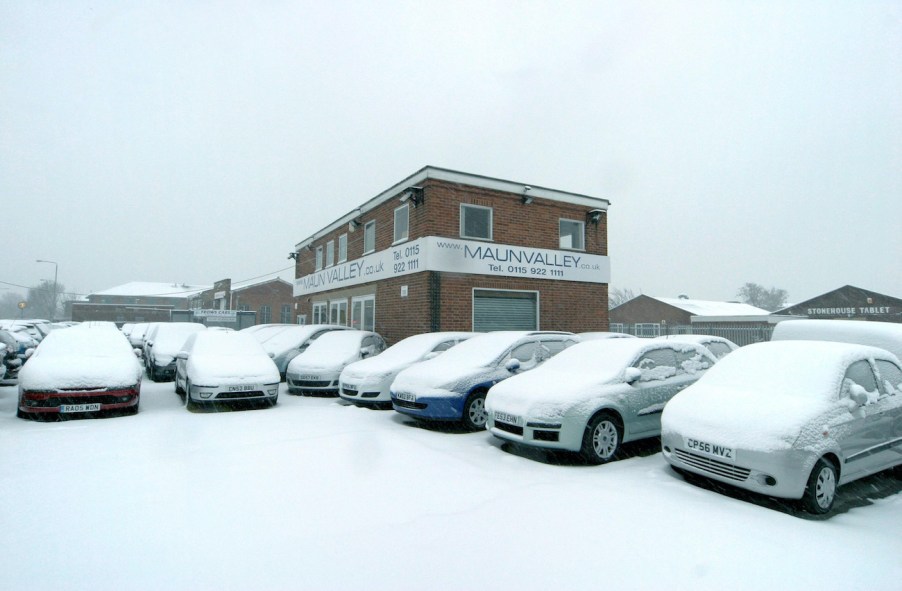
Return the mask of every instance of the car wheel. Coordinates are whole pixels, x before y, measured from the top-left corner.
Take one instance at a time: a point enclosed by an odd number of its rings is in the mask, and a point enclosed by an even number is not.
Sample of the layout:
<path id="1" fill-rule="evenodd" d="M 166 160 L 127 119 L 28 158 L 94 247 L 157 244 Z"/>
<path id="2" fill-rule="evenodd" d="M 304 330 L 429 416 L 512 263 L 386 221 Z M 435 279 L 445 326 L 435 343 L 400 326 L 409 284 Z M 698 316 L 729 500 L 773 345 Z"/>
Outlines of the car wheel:
<path id="1" fill-rule="evenodd" d="M 805 511 L 814 514 L 825 514 L 831 510 L 834 503 L 837 485 L 837 471 L 835 465 L 825 458 L 820 458 L 816 463 L 810 475 L 802 500 L 802 506 Z"/>
<path id="2" fill-rule="evenodd" d="M 488 415 L 485 407 L 486 391 L 482 390 L 478 390 L 471 393 L 464 406 L 462 419 L 465 427 L 470 430 L 475 431 L 484 429 L 486 424 Z"/>
<path id="3" fill-rule="evenodd" d="M 610 413 L 604 412 L 594 416 L 587 425 L 584 435 L 580 455 L 588 462 L 595 464 L 601 464 L 613 460 L 621 447 L 623 429 L 619 419 Z"/>
<path id="4" fill-rule="evenodd" d="M 30 419 L 31 417 L 28 413 L 24 412 L 20 409 L 17 408 L 16 413 L 17 418 L 24 419 Z"/>
<path id="5" fill-rule="evenodd" d="M 191 411 L 196 409 L 197 407 L 196 403 L 192 401 L 191 394 L 191 386 L 190 381 L 186 380 L 185 393 L 185 406 L 187 410 Z"/>
<path id="6" fill-rule="evenodd" d="M 179 386 L 179 382 L 177 374 L 174 380 L 175 388 L 175 392 L 177 395 L 181 395 L 185 393 L 185 390 Z"/>

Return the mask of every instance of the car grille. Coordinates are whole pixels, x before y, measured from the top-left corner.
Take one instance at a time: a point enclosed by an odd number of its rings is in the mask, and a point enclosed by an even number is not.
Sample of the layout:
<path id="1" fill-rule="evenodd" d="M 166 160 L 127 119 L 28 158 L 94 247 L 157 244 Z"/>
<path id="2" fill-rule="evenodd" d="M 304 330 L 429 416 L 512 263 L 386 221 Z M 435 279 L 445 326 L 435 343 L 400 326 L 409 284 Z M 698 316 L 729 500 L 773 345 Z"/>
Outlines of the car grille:
<path id="1" fill-rule="evenodd" d="M 264 393 L 261 391 L 245 391 L 243 392 L 227 392 L 221 393 L 216 396 L 216 400 L 237 399 L 242 399 L 258 397 L 263 397 Z"/>
<path id="2" fill-rule="evenodd" d="M 393 404 L 399 407 L 413 409 L 421 410 L 426 408 L 428 404 L 402 400 L 400 399 L 393 399 Z"/>
<path id="3" fill-rule="evenodd" d="M 292 380 L 291 385 L 296 387 L 303 388 L 326 388 L 330 386 L 331 382 L 327 380 Z"/>
<path id="4" fill-rule="evenodd" d="M 495 421 L 495 426 L 497 429 L 521 436 L 523 435 L 523 429 L 522 427 L 498 421 Z"/>
<path id="5" fill-rule="evenodd" d="M 353 397 L 357 396 L 358 394 L 357 390 L 352 390 L 345 388 L 342 389 L 342 394 L 346 396 Z"/>
<path id="6" fill-rule="evenodd" d="M 739 467 L 720 461 L 705 457 L 679 449 L 675 449 L 674 452 L 678 459 L 690 466 L 704 472 L 724 478 L 742 482 L 748 479 L 750 473 L 750 469 Z"/>
<path id="7" fill-rule="evenodd" d="M 365 392 L 361 394 L 362 399 L 363 398 L 375 398 L 379 396 L 380 392 Z"/>
<path id="8" fill-rule="evenodd" d="M 120 396 L 108 394 L 104 395 L 66 396 L 58 396 L 45 398 L 41 399 L 29 397 L 27 399 L 27 406 L 38 408 L 54 408 L 63 405 L 90 404 L 98 403 L 104 405 L 116 404 L 129 401 L 134 398 L 134 394 L 124 394 Z"/>

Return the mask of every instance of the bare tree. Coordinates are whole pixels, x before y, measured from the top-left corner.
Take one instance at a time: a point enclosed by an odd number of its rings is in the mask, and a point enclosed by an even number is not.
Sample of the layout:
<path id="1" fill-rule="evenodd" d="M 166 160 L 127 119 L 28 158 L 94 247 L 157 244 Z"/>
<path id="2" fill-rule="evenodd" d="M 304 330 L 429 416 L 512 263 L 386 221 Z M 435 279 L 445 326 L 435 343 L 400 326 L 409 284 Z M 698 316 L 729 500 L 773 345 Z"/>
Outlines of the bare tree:
<path id="1" fill-rule="evenodd" d="M 0 296 L 0 318 L 18 318 L 20 315 L 20 311 L 18 307 L 19 302 L 24 301 L 26 298 L 19 293 L 10 291 L 4 291 Z"/>
<path id="2" fill-rule="evenodd" d="M 743 302 L 769 311 L 774 311 L 784 307 L 788 298 L 788 291 L 774 287 L 768 289 L 756 283 L 748 282 L 740 288 L 737 295 Z"/>
<path id="3" fill-rule="evenodd" d="M 609 290 L 609 310 L 635 298 L 636 296 L 632 289 L 626 288 L 614 288 Z"/>
<path id="4" fill-rule="evenodd" d="M 36 318 L 44 318 L 52 321 L 57 316 L 57 312 L 59 305 L 59 299 L 64 291 L 64 285 L 60 283 L 54 284 L 54 281 L 42 280 L 40 284 L 29 288 L 27 298 L 28 306 L 26 313 L 29 317 Z"/>

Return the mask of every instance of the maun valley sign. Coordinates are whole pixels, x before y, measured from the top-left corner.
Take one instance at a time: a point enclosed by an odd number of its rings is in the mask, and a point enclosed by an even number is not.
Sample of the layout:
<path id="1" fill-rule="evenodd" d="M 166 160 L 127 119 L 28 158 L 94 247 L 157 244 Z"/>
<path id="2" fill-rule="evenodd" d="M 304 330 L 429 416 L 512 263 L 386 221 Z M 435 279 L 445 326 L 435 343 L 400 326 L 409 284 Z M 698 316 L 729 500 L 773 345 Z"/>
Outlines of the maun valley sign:
<path id="1" fill-rule="evenodd" d="M 295 280 L 293 295 L 298 296 L 426 271 L 448 272 L 508 277 L 517 277 L 595 283 L 609 283 L 610 265 L 608 256 L 594 255 L 579 252 L 531 248 L 435 237 L 424 237 L 351 261 L 320 270 Z"/>

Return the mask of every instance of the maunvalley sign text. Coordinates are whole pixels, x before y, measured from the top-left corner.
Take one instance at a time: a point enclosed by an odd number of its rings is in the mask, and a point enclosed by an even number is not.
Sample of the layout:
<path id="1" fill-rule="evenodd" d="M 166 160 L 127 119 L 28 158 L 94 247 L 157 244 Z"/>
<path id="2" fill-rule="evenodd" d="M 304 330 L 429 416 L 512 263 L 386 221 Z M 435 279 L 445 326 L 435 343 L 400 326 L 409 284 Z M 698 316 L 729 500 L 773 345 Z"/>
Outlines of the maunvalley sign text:
<path id="1" fill-rule="evenodd" d="M 610 275 L 609 257 L 578 252 L 541 249 L 435 237 L 425 237 L 324 269 L 295 280 L 294 295 L 298 296 L 346 287 L 424 271 L 433 271 L 599 283 L 608 283 Z"/>

